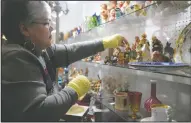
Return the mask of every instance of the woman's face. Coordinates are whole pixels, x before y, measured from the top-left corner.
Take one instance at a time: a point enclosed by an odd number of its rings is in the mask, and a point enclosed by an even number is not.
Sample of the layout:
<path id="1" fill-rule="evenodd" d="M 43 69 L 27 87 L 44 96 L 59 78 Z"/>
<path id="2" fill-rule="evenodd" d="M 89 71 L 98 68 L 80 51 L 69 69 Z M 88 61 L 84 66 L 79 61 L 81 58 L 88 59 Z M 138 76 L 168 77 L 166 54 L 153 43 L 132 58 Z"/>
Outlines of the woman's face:
<path id="1" fill-rule="evenodd" d="M 31 2 L 28 6 L 29 11 L 29 15 L 30 13 L 32 17 L 30 24 L 25 27 L 24 32 L 23 29 L 21 30 L 25 36 L 26 37 L 30 39 L 35 45 L 36 46 L 40 48 L 40 49 L 44 49 L 50 46 L 52 41 L 52 38 L 51 33 L 53 29 L 51 19 L 51 9 L 48 4 L 44 2 L 39 4 L 39 1 L 29 1 Z"/>

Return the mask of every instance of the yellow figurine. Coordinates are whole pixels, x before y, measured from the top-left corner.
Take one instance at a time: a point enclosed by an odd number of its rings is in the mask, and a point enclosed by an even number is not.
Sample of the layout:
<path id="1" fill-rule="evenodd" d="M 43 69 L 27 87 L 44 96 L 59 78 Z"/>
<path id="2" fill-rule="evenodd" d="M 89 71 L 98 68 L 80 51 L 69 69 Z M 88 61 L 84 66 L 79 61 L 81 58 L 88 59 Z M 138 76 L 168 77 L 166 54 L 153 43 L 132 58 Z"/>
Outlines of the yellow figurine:
<path id="1" fill-rule="evenodd" d="M 124 65 L 125 59 L 124 55 L 126 54 L 123 52 L 119 52 L 118 57 L 118 64 L 123 65 Z"/>
<path id="2" fill-rule="evenodd" d="M 142 45 L 145 44 L 147 41 L 146 37 L 147 39 L 147 35 L 145 33 L 141 35 L 141 39 L 139 44 L 143 46 L 140 47 L 144 46 Z"/>

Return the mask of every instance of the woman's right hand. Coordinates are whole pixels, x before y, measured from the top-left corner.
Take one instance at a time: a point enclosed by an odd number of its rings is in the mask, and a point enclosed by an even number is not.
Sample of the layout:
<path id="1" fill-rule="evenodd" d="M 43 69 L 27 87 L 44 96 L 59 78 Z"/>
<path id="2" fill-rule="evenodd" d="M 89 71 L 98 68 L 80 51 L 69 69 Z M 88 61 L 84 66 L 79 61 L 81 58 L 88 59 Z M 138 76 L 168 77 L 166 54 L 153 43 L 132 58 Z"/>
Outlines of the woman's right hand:
<path id="1" fill-rule="evenodd" d="M 123 44 L 128 42 L 125 38 L 125 37 L 119 34 L 117 34 L 107 37 L 103 38 L 103 41 L 104 49 L 111 48 L 117 48 L 117 47 L 122 45 Z"/>
<path id="2" fill-rule="evenodd" d="M 90 87 L 90 82 L 87 77 L 86 77 L 82 75 L 78 75 L 78 76 L 69 82 L 68 87 L 69 87 L 76 91 L 76 92 L 78 96 L 79 101 L 81 98 L 85 96 L 85 94 L 89 91 Z"/>

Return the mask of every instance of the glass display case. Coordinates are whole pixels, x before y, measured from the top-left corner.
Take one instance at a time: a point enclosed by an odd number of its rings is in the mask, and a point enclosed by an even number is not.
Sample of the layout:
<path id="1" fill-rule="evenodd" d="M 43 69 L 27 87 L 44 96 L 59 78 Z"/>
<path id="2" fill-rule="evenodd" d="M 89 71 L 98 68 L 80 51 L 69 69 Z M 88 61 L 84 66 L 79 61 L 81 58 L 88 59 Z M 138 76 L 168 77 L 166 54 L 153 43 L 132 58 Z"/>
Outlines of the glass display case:
<path id="1" fill-rule="evenodd" d="M 141 119 L 152 116 L 150 112 L 146 110 L 146 101 L 154 92 L 159 101 L 163 104 L 171 106 L 173 111 L 172 115 L 172 119 L 176 121 L 191 121 L 191 67 L 190 69 L 191 61 L 191 30 L 190 26 L 191 20 L 191 10 L 190 1 L 162 1 L 160 2 L 155 2 L 138 10 L 127 13 L 119 18 L 101 25 L 82 33 L 74 38 L 69 39 L 66 43 L 68 44 L 85 41 L 102 39 L 103 37 L 118 33 L 122 34 L 127 39 L 129 44 L 132 45 L 135 41 L 136 36 L 140 37 L 144 34 L 146 34 L 146 38 L 151 45 L 152 43 L 152 37 L 155 36 L 161 41 L 163 48 L 167 48 L 168 46 L 174 49 L 174 55 L 172 56 L 175 63 L 186 63 L 186 66 L 168 64 L 168 65 L 157 66 L 145 65 L 134 65 L 129 63 L 121 65 L 117 64 L 104 64 L 105 57 L 109 55 L 110 50 L 106 50 L 100 54 L 101 59 L 97 62 L 84 60 L 76 62 L 69 66 L 69 71 L 74 68 L 81 70 L 83 74 L 88 71 L 87 78 L 94 80 L 101 80 L 99 90 L 94 97 L 98 103 L 99 102 L 111 112 L 122 119 L 122 121 L 141 121 Z M 129 108 L 122 107 L 122 109 L 118 109 L 116 101 L 118 96 L 115 92 L 118 87 L 124 91 L 121 92 L 126 92 L 127 104 L 123 104 Z M 184 40 L 180 48 L 177 44 L 181 35 L 184 35 Z M 136 114 L 136 118 L 133 118 L 133 106 L 137 108 Z M 136 100 L 132 102 L 130 92 L 135 92 L 134 97 Z M 179 48 L 182 52 L 178 56 L 182 58 L 178 61 L 176 57 L 179 52 Z M 145 11 L 146 15 L 144 16 L 138 15 L 141 11 Z M 155 83 L 155 90 L 151 84 L 154 79 Z M 100 117 L 107 117 L 103 112 Z M 136 102 L 140 107 L 134 106 Z M 122 99 L 123 94 L 119 95 Z M 139 92 L 142 94 L 138 97 Z"/>

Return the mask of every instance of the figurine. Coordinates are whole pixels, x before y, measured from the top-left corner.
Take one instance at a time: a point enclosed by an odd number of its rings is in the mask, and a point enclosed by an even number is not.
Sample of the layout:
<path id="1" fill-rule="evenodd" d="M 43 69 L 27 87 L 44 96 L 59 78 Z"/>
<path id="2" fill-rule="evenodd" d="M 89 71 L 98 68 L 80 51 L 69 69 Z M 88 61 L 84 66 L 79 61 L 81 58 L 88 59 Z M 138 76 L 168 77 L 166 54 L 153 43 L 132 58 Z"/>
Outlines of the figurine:
<path id="1" fill-rule="evenodd" d="M 147 35 L 146 34 L 142 34 L 141 38 L 142 37 L 141 41 L 140 39 L 140 44 L 142 53 L 143 61 L 150 61 L 151 59 L 150 51 L 148 39 L 147 41 L 146 37 L 147 39 Z"/>
<path id="2" fill-rule="evenodd" d="M 94 56 L 94 61 L 100 61 L 101 59 L 101 57 L 99 53 Z"/>
<path id="3" fill-rule="evenodd" d="M 126 49 L 124 50 L 126 50 L 125 55 L 125 63 L 127 64 L 130 60 L 130 55 L 131 49 L 129 45 L 126 45 Z"/>
<path id="4" fill-rule="evenodd" d="M 79 35 L 82 31 L 82 29 L 79 25 L 77 29 L 77 34 Z"/>
<path id="5" fill-rule="evenodd" d="M 122 12 L 126 14 L 128 14 L 129 13 L 131 9 L 130 8 L 130 1 L 125 1 L 121 9 Z"/>
<path id="6" fill-rule="evenodd" d="M 117 64 L 118 60 L 118 57 L 120 50 L 119 48 L 114 48 L 113 55 L 111 58 L 112 65 L 113 64 Z"/>
<path id="7" fill-rule="evenodd" d="M 105 10 L 104 9 L 101 13 L 101 22 L 102 24 L 107 22 L 108 20 L 108 12 Z"/>
<path id="8" fill-rule="evenodd" d="M 117 59 L 118 61 L 117 56 L 111 56 L 111 63 L 112 65 L 116 65 L 117 63 Z"/>
<path id="9" fill-rule="evenodd" d="M 130 55 L 131 59 L 135 60 L 137 56 L 136 47 L 135 46 L 137 45 L 133 44 L 131 50 Z"/>
<path id="10" fill-rule="evenodd" d="M 120 51 L 118 55 L 118 64 L 123 65 L 124 65 L 125 57 L 124 53 L 125 55 L 125 53 L 121 51 Z"/>
<path id="11" fill-rule="evenodd" d="M 141 45 L 139 45 L 140 41 L 139 37 L 137 35 L 135 38 L 135 45 L 136 51 L 140 51 L 141 49 Z"/>
<path id="12" fill-rule="evenodd" d="M 104 62 L 104 64 L 111 63 L 111 60 L 109 56 L 106 56 Z"/>
<path id="13" fill-rule="evenodd" d="M 146 62 L 151 61 L 151 58 L 150 51 L 149 47 L 147 43 L 145 43 L 142 48 L 141 50 L 142 52 L 143 61 Z"/>
<path id="14" fill-rule="evenodd" d="M 108 21 L 108 9 L 107 4 L 102 4 L 101 7 L 100 18 L 101 16 L 101 22 L 104 23 Z"/>
<path id="15" fill-rule="evenodd" d="M 152 52 L 157 51 L 159 51 L 162 55 L 163 51 L 163 46 L 160 40 L 158 40 L 156 36 L 153 36 L 152 39 Z"/>
<path id="16" fill-rule="evenodd" d="M 109 21 L 115 20 L 116 18 L 116 13 L 115 9 L 112 9 L 110 10 Z"/>
<path id="17" fill-rule="evenodd" d="M 118 1 L 118 8 L 120 9 L 121 13 L 122 16 L 124 13 L 124 7 L 123 6 L 125 2 L 123 1 Z"/>
<path id="18" fill-rule="evenodd" d="M 81 68 L 78 73 L 80 74 L 78 75 L 83 75 L 83 70 Z"/>
<path id="19" fill-rule="evenodd" d="M 118 8 L 122 9 L 120 8 L 122 8 L 124 3 L 126 2 L 122 1 L 118 1 Z"/>
<path id="20" fill-rule="evenodd" d="M 107 9 L 107 4 L 102 4 L 101 6 L 101 10 L 107 10 L 108 8 Z"/>
<path id="21" fill-rule="evenodd" d="M 140 45 L 142 49 L 143 45 L 147 43 L 148 47 L 149 45 L 149 43 L 147 39 L 147 35 L 145 33 L 141 35 L 142 40 L 141 38 L 139 45 L 140 43 Z"/>
<path id="22" fill-rule="evenodd" d="M 169 59 L 173 59 L 174 51 L 174 50 L 171 46 L 170 47 L 171 43 L 167 42 L 165 47 L 164 50 L 164 55 L 168 57 Z"/>
<path id="23" fill-rule="evenodd" d="M 87 67 L 85 70 L 85 76 L 88 77 L 88 75 L 89 71 Z"/>
<path id="24" fill-rule="evenodd" d="M 116 16 L 116 18 L 118 18 L 123 15 L 123 14 L 120 8 L 116 8 L 115 10 Z"/>
<path id="25" fill-rule="evenodd" d="M 152 54 L 151 58 L 153 62 L 160 62 L 164 61 L 162 55 L 159 51 L 154 51 Z"/>
<path id="26" fill-rule="evenodd" d="M 142 62 L 143 61 L 142 52 L 143 51 L 138 51 L 137 53 L 137 57 L 136 58 L 137 62 Z"/>
<path id="27" fill-rule="evenodd" d="M 109 9 L 116 9 L 117 5 L 117 1 L 110 1 L 110 6 L 111 8 Z"/>
<path id="28" fill-rule="evenodd" d="M 73 36 L 74 38 L 78 35 L 77 28 L 75 28 L 71 31 L 73 32 Z"/>
<path id="29" fill-rule="evenodd" d="M 139 16 L 141 12 L 141 10 L 140 12 L 141 6 L 137 4 L 136 3 L 133 7 L 133 11 L 137 11 L 135 12 L 137 17 L 138 16 Z"/>

